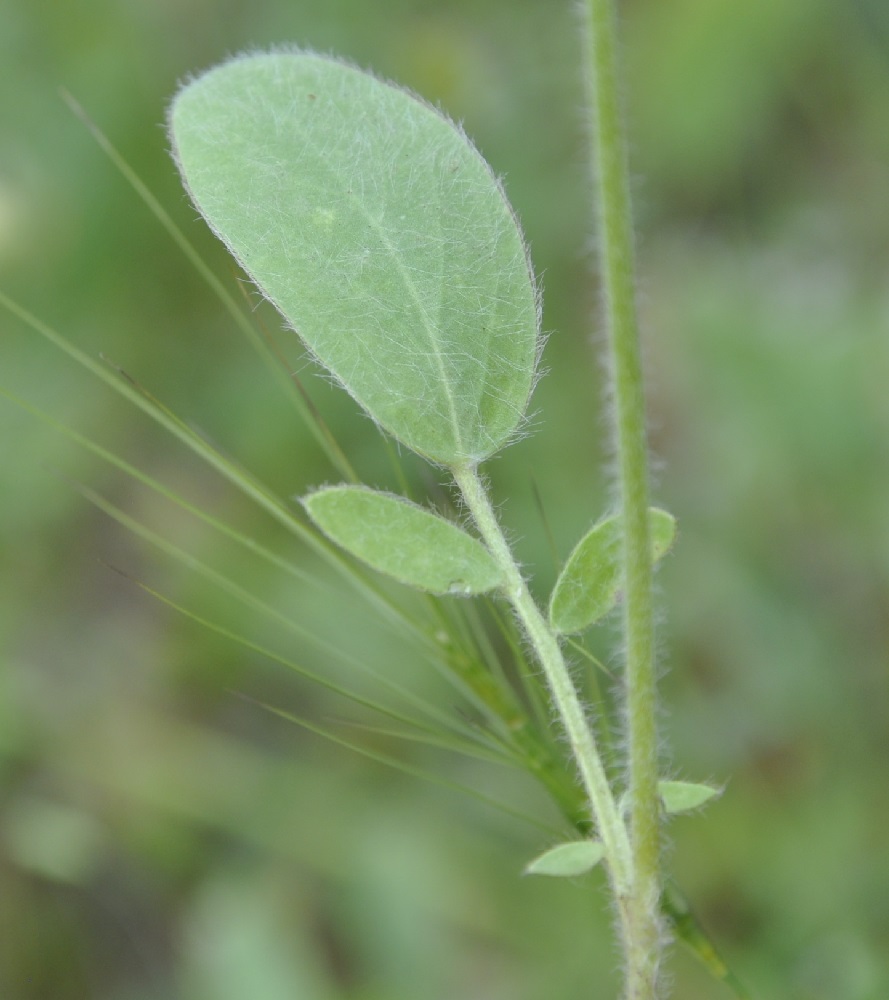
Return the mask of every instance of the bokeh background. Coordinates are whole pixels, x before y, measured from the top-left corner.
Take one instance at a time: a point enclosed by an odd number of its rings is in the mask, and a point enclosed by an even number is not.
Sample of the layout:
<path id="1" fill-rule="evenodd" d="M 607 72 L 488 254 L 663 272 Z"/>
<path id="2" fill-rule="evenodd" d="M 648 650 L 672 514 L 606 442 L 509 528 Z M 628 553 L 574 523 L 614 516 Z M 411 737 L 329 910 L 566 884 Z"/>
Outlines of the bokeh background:
<path id="1" fill-rule="evenodd" d="M 725 796 L 702 815 L 673 822 L 668 863 L 736 972 L 759 997 L 786 1000 L 884 1000 L 889 994 L 889 65 L 889 7 L 881 0 L 633 0 L 622 5 L 657 498 L 679 517 L 681 537 L 662 574 L 665 757 L 676 775 L 725 783 Z M 440 698 L 440 682 L 356 606 L 271 572 L 22 409 L 0 399 L 0 995 L 9 1000 L 445 1000 L 557 1000 L 614 995 L 616 958 L 596 878 L 575 883 L 518 878 L 547 835 L 463 795 L 383 767 L 268 714 L 241 693 L 321 722 L 344 713 L 337 699 L 166 608 L 132 581 L 137 580 L 324 671 L 324 657 L 210 587 L 185 565 L 144 544 L 81 496 L 81 482 L 369 662 Z M 185 200 L 166 150 L 164 107 L 181 78 L 241 49 L 288 42 L 343 54 L 415 89 L 459 119 L 500 174 L 523 223 L 545 291 L 546 375 L 535 397 L 535 432 L 492 463 L 490 474 L 523 559 L 545 595 L 555 572 L 535 492 L 561 556 L 610 502 L 609 460 L 595 312 L 578 33 L 572 4 L 516 0 L 115 0 L 0 2 L 0 286 L 94 357 L 104 354 L 286 497 L 335 477 L 217 301 L 58 96 L 62 86 L 78 99 L 234 291 L 238 277 Z M 0 383 L 311 570 L 311 558 L 194 458 L 7 313 L 0 318 Z M 368 483 L 394 485 L 389 453 L 369 422 L 306 366 L 285 335 L 282 339 L 315 400 Z M 425 747 L 385 747 L 411 765 L 501 796 L 534 815 L 553 816 L 540 794 L 517 778 Z M 680 950 L 670 970 L 683 1000 L 730 996 Z M 435 494 L 437 475 L 405 463 L 415 489 Z"/>

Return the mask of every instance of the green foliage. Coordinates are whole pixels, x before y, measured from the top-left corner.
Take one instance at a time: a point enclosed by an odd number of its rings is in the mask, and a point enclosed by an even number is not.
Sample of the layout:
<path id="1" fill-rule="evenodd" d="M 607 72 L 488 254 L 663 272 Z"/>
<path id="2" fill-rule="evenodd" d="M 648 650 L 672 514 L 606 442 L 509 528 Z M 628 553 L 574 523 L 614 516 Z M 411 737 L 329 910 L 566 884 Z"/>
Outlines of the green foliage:
<path id="1" fill-rule="evenodd" d="M 276 566 L 41 422 L 0 400 L 0 557 L 2 844 L 0 991 L 22 1000 L 139 997 L 218 996 L 223 987 L 266 1000 L 273 994 L 336 998 L 474 995 L 481 961 L 492 992 L 587 997 L 589 969 L 599 969 L 594 995 L 613 996 L 612 910 L 589 898 L 592 885 L 515 879 L 516 867 L 559 837 L 353 755 L 265 717 L 250 698 L 299 707 L 313 721 L 377 717 L 153 600 L 105 568 L 108 561 L 250 640 L 386 701 L 390 692 L 242 604 L 232 609 L 188 561 L 196 555 L 321 636 L 345 645 L 344 619 L 361 639 L 360 658 L 386 678 L 396 671 L 451 719 L 489 739 L 468 699 L 449 690 L 406 633 L 369 614 L 307 547 L 121 400 L 8 316 L 1 318 L 3 385 L 173 487 L 183 499 L 275 553 Z M 660 574 L 669 615 L 670 707 L 662 726 L 679 774 L 734 775 L 726 796 L 702 823 L 673 824 L 668 868 L 685 886 L 693 915 L 730 944 L 730 958 L 763 996 L 860 1000 L 889 996 L 884 910 L 889 860 L 877 832 L 889 821 L 879 760 L 885 741 L 886 531 L 889 338 L 885 337 L 887 245 L 881 203 L 889 154 L 885 3 L 712 5 L 642 0 L 623 9 L 635 175 L 645 177 L 645 294 L 657 454 L 666 462 L 657 497 L 681 517 L 682 543 Z M 47 2 L 1 3 L 0 286 L 52 322 L 91 357 L 110 356 L 302 519 L 291 499 L 324 482 L 351 481 L 305 432 L 281 389 L 307 373 L 296 336 L 282 335 L 270 308 L 247 310 L 231 264 L 194 219 L 156 130 L 174 79 L 246 47 L 295 36 L 402 81 L 463 123 L 505 179 L 546 285 L 547 377 L 536 392 L 540 432 L 502 455 L 491 473 L 526 567 L 550 565 L 527 479 L 532 468 L 557 549 L 566 553 L 610 495 L 595 434 L 601 394 L 589 347 L 591 213 L 582 209 L 576 24 L 568 5 L 403 1 L 394 17 L 358 0 L 329 4 L 230 5 L 94 4 L 64 18 Z M 234 298 L 244 328 L 285 354 L 270 380 L 225 312 L 57 97 L 61 80 L 116 143 Z M 81 811 L 103 827 L 96 865 L 64 887 L 38 874 L 16 848 L 36 783 L 49 802 Z M 439 504 L 442 496 L 408 455 L 402 487 L 370 420 L 351 421 L 353 402 L 312 376 L 301 384 L 367 482 Z M 536 819 L 551 816 L 522 775 L 349 724 L 350 742 L 411 766 L 491 790 Z M 453 662 L 527 676 L 516 635 L 507 647 L 486 600 L 441 602 Z M 183 548 L 176 561 L 117 526 L 68 484 L 86 482 Z M 668 964 L 676 995 L 691 1000 L 732 995 L 679 952 Z M 711 947 L 670 900 L 677 937 Z M 439 603 L 387 588 L 403 607 L 426 611 Z M 604 658 L 606 633 L 591 628 L 582 645 Z M 482 662 L 475 639 L 492 633 L 496 655 Z M 319 920 L 343 967 L 318 947 Z M 119 938 L 121 912 L 145 931 Z"/>
<path id="2" fill-rule="evenodd" d="M 552 592 L 549 610 L 550 622 L 556 631 L 563 634 L 581 632 L 607 615 L 619 599 L 621 587 L 621 521 L 619 515 L 611 515 L 598 523 L 578 543 L 568 558 Z M 658 508 L 650 508 L 650 528 L 653 560 L 657 561 L 669 551 L 675 537 L 676 523 L 672 515 Z"/>
<path id="3" fill-rule="evenodd" d="M 665 780 L 658 783 L 658 792 L 666 812 L 671 814 L 684 812 L 693 810 L 705 804 L 720 794 L 720 789 L 708 785 L 683 781 Z"/>
<path id="4" fill-rule="evenodd" d="M 510 331 L 491 337 L 492 315 L 518 317 L 534 294 L 521 237 L 500 190 L 485 167 L 479 193 L 500 210 L 488 218 L 495 268 L 505 266 L 499 254 L 503 213 L 525 266 L 525 282 L 493 286 L 494 305 L 481 313 L 483 336 L 467 339 L 464 332 L 477 319 L 466 300 L 446 309 L 453 279 L 469 267 L 478 279 L 477 245 L 463 257 L 439 237 L 423 242 L 411 228 L 427 204 L 415 202 L 422 189 L 403 183 L 396 197 L 358 198 L 354 189 L 315 156 L 304 171 L 309 194 L 299 191 L 302 172 L 288 168 L 288 158 L 322 140 L 331 122 L 308 129 L 312 109 L 354 95 L 347 115 L 334 118 L 333 138 L 340 144 L 359 144 L 367 117 L 383 109 L 397 121 L 390 99 L 421 113 L 414 139 L 428 124 L 485 166 L 458 132 L 422 104 L 339 63 L 312 56 L 292 55 L 239 59 L 204 76 L 178 95 L 170 116 L 180 167 L 208 221 L 293 324 L 301 306 L 304 279 L 321 276 L 319 261 L 343 256 L 326 223 L 337 221 L 335 213 L 321 225 L 316 207 L 328 194 L 347 204 L 348 231 L 369 226 L 385 251 L 366 283 L 353 260 L 339 276 L 364 304 L 373 303 L 356 326 L 341 311 L 339 334 L 306 342 L 377 421 L 425 456 L 448 464 L 486 546 L 451 523 L 399 497 L 354 486 L 326 488 L 307 495 L 303 505 L 323 534 L 375 569 L 433 594 L 474 594 L 500 588 L 511 604 L 541 665 L 550 696 L 569 739 L 600 839 L 563 845 L 533 861 L 528 871 L 555 875 L 580 874 L 605 858 L 615 890 L 624 897 L 634 878 L 627 828 L 556 638 L 533 601 L 475 465 L 506 440 L 500 417 L 511 410 L 510 434 L 521 418 L 533 378 L 537 339 L 536 323 L 511 335 L 528 363 L 521 367 L 499 343 Z M 567 793 L 544 739 L 534 732 L 503 676 L 485 677 L 478 664 L 446 653 L 442 667 L 473 698 L 494 730 L 486 735 L 467 729 L 436 734 L 381 705 L 342 689 L 344 695 L 412 727 L 406 731 L 376 733 L 414 739 L 492 760 L 517 761 L 539 778 L 575 819 L 577 796 Z M 129 378 L 123 383 L 11 300 L 2 299 L 11 311 L 144 411 L 335 566 L 387 617 L 407 627 L 429 652 L 430 636 L 342 563 L 259 484 L 206 443 Z M 360 663 L 294 623 L 226 577 L 192 559 L 86 488 L 94 503 L 139 536 L 186 562 L 230 595 L 347 662 Z M 457 187 L 443 185 L 434 215 L 452 226 L 473 202 Z M 412 366 L 422 355 L 424 398 L 440 395 L 448 404 L 425 410 L 418 403 L 393 410 L 393 400 L 413 399 Z M 474 441 L 487 434 L 489 452 L 468 449 L 456 400 L 476 398 Z M 197 623 L 282 663 L 288 662 L 249 640 L 157 595 Z M 672 540 L 672 518 L 655 511 L 654 544 L 656 554 Z M 85 446 L 152 488 L 154 480 L 87 440 Z M 402 315 L 418 305 L 427 337 L 418 345 Z M 435 261 L 437 299 L 411 269 Z M 268 111 L 257 133 L 254 119 L 244 118 L 244 94 Z M 191 258 L 190 248 L 154 200 L 143 192 L 148 203 Z M 381 315 L 386 312 L 401 336 L 395 347 L 381 332 Z M 343 453 L 327 432 L 316 435 L 337 465 Z M 242 203 L 256 197 L 254 177 L 267 210 L 245 213 Z M 381 360 L 396 364 L 387 377 L 364 377 Z M 436 164 L 435 174 L 460 173 L 461 161 Z M 237 532 L 222 531 L 259 554 L 265 551 Z M 306 727 L 351 747 L 355 745 L 293 716 Z M 416 443 L 431 440 L 436 428 L 441 432 L 433 451 Z M 541 694 L 527 678 L 524 687 L 536 703 Z M 412 698 L 431 717 L 440 715 L 432 705 Z M 615 582 L 621 573 L 619 556 L 612 572 Z M 370 175 L 366 183 L 378 196 L 378 186 Z M 386 686 L 405 695 L 391 680 Z"/>
<path id="5" fill-rule="evenodd" d="M 601 842 L 592 840 L 566 842 L 549 849 L 529 863 L 525 869 L 525 874 L 531 874 L 561 877 L 571 877 L 585 874 L 598 864 L 604 856 L 604 848 Z"/>
<path id="6" fill-rule="evenodd" d="M 380 425 L 416 452 L 444 465 L 475 464 L 499 449 L 520 425 L 533 383 L 538 341 L 538 305 L 525 247 L 512 212 L 490 168 L 454 124 L 410 94 L 338 61 L 310 54 L 280 53 L 238 58 L 199 77 L 180 92 L 171 109 L 170 124 L 177 162 L 197 207 L 261 289 L 297 331 L 315 356 Z"/>
<path id="7" fill-rule="evenodd" d="M 621 514 L 584 538 L 556 587 L 548 625 L 527 587 L 476 466 L 503 445 L 521 421 L 533 381 L 538 339 L 535 290 L 522 237 L 493 174 L 459 131 L 421 102 L 350 67 L 315 55 L 280 53 L 235 59 L 190 83 L 176 98 L 169 114 L 176 158 L 193 200 L 214 230 L 324 365 L 380 425 L 418 453 L 449 468 L 486 547 L 447 522 L 389 495 L 346 486 L 308 496 L 305 507 L 323 532 L 376 569 L 434 593 L 474 593 L 501 585 L 531 646 L 579 773 L 615 893 L 622 899 L 621 928 L 630 994 L 653 998 L 658 946 L 658 809 L 655 786 L 651 560 L 673 538 L 672 518 L 658 511 L 649 541 L 645 434 L 629 238 L 631 223 L 616 108 L 607 0 L 590 4 L 591 68 L 597 87 L 596 126 L 606 299 L 617 311 L 609 313 L 621 474 Z M 601 753 L 558 643 L 557 632 L 581 629 L 616 595 L 621 583 L 626 589 L 626 675 L 631 769 L 645 771 L 645 783 L 633 782 L 632 827 L 621 813 Z M 563 875 L 577 870 L 576 846 L 539 864 Z M 625 271 L 616 285 L 611 260 L 623 260 Z M 640 808 L 651 830 L 639 837 Z"/>
<path id="8" fill-rule="evenodd" d="M 375 569 L 411 586 L 437 594 L 471 595 L 490 591 L 503 583 L 502 573 L 491 556 L 481 543 L 454 524 L 399 497 L 360 487 L 341 486 L 320 489 L 303 498 L 303 503 L 315 523 L 328 537 Z"/>

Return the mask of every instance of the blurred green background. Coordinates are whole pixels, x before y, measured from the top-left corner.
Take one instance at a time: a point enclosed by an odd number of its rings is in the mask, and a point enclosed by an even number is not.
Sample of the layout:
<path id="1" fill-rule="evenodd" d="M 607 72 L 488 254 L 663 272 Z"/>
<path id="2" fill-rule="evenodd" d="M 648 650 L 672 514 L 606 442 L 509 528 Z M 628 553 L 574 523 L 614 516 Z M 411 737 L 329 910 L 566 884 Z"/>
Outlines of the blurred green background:
<path id="1" fill-rule="evenodd" d="M 633 0 L 622 5 L 657 498 L 679 517 L 681 539 L 662 572 L 665 757 L 676 775 L 727 783 L 723 798 L 702 815 L 673 822 L 668 863 L 731 964 L 759 997 L 787 1000 L 884 1000 L 889 994 L 889 88 L 889 7 L 881 0 Z M 324 672 L 324 658 L 139 541 L 81 496 L 82 482 L 369 662 L 448 704 L 440 683 L 358 607 L 273 573 L 22 410 L 0 400 L 0 989 L 3 1000 L 346 1000 L 570 1000 L 616 993 L 608 908 L 594 878 L 576 884 L 516 877 L 548 836 L 471 799 L 382 767 L 271 716 L 239 693 L 321 721 L 345 714 L 339 700 L 167 609 L 112 567 Z M 535 395 L 535 432 L 494 462 L 489 471 L 521 555 L 544 595 L 556 572 L 534 495 L 537 489 L 561 557 L 608 503 L 610 484 L 593 281 L 577 27 L 572 4 L 505 0 L 175 0 L 3 0 L 0 4 L 0 286 L 92 354 L 105 354 L 285 497 L 336 479 L 220 306 L 59 97 L 64 86 L 80 101 L 233 290 L 234 269 L 189 208 L 167 153 L 162 120 L 178 80 L 240 49 L 290 42 L 339 53 L 415 89 L 459 119 L 500 174 L 525 228 L 545 292 L 546 376 Z M 310 558 L 193 457 L 6 313 L 0 319 L 0 383 L 310 569 Z M 280 340 L 366 482 L 394 486 L 389 454 L 368 420 L 306 367 L 291 336 Z M 384 747 L 411 764 L 489 792 L 552 821 L 542 794 L 513 776 L 424 748 Z M 730 993 L 678 950 L 670 962 L 677 998 L 719 1000 Z M 437 474 L 404 462 L 415 490 L 435 494 Z M 279 332 L 264 306 L 256 316 Z"/>

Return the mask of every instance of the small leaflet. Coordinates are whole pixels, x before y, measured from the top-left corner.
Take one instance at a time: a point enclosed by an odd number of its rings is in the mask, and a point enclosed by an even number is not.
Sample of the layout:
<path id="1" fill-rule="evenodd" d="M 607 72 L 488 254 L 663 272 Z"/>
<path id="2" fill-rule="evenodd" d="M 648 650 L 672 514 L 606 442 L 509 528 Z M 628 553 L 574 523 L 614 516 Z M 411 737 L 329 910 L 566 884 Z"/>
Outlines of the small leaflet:
<path id="1" fill-rule="evenodd" d="M 395 495 L 376 491 L 360 486 L 339 486 L 320 489 L 302 499 L 303 504 L 312 520 L 331 540 L 373 568 L 403 583 L 434 594 L 467 596 L 491 591 L 502 583 L 501 571 L 484 545 L 461 528 L 438 515 Z"/>
<path id="2" fill-rule="evenodd" d="M 721 790 L 705 784 L 668 780 L 658 782 L 658 791 L 666 813 L 673 814 L 694 810 L 721 794 Z"/>
<path id="3" fill-rule="evenodd" d="M 529 863 L 525 869 L 525 874 L 531 874 L 561 877 L 575 877 L 586 873 L 602 860 L 605 848 L 601 842 L 594 840 L 581 840 L 562 843 L 548 850 Z"/>
<path id="4" fill-rule="evenodd" d="M 550 622 L 556 631 L 565 634 L 580 632 L 601 619 L 613 608 L 619 599 L 621 584 L 620 551 L 621 533 L 621 518 L 617 515 L 613 515 L 601 521 L 584 536 L 569 556 L 552 593 L 549 611 Z M 657 562 L 670 549 L 675 537 L 676 523 L 671 514 L 653 506 L 650 510 L 650 528 L 653 560 Z"/>

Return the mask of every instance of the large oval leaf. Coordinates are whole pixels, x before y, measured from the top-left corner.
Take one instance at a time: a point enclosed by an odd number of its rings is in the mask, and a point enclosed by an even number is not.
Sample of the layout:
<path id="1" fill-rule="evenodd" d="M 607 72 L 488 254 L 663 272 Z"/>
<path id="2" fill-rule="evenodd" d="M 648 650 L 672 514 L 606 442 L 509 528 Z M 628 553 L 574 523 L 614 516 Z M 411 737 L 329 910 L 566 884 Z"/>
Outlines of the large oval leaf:
<path id="1" fill-rule="evenodd" d="M 339 486 L 320 489 L 304 498 L 303 503 L 312 519 L 325 534 L 338 544 L 374 568 L 402 582 L 433 593 L 467 595 L 486 592 L 499 586 L 502 581 L 501 571 L 485 547 L 477 540 L 449 521 L 397 496 L 354 486 Z"/>
<path id="2" fill-rule="evenodd" d="M 621 524 L 619 516 L 613 515 L 598 523 L 580 541 L 570 555 L 557 581 L 551 597 L 549 610 L 550 622 L 556 631 L 565 634 L 580 632 L 606 615 L 615 605 L 619 596 L 621 584 L 620 550 Z M 657 561 L 669 550 L 674 540 L 676 524 L 672 515 L 658 508 L 650 508 L 650 529 L 653 560 Z"/>
<path id="3" fill-rule="evenodd" d="M 521 421 L 533 383 L 538 337 L 538 303 L 525 246 L 500 185 L 478 152 L 452 123 L 413 95 L 335 60 L 311 54 L 283 52 L 235 58 L 185 85 L 172 103 L 170 121 L 175 157 L 196 206 L 263 292 L 275 304 L 310 349 L 377 422 L 412 449 L 444 465 L 474 464 L 501 448 Z"/>

